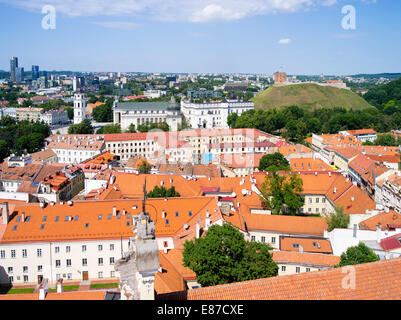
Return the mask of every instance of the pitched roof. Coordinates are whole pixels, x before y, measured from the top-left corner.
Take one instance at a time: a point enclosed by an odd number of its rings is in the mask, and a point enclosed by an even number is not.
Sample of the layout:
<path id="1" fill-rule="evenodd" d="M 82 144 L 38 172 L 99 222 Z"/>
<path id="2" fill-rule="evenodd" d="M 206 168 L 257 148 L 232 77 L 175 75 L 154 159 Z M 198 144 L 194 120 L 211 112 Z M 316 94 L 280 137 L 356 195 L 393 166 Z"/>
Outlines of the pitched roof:
<path id="1" fill-rule="evenodd" d="M 52 292 L 47 293 L 45 300 L 105 300 L 106 291 L 72 291 L 70 292 L 64 292 L 60 293 Z M 39 293 L 30 293 L 26 294 L 5 294 L 0 295 L 0 300 L 39 300 Z"/>
<path id="2" fill-rule="evenodd" d="M 384 250 L 388 251 L 396 249 L 401 248 L 401 234 L 397 234 L 383 239 L 380 241 L 380 245 Z"/>
<path id="3" fill-rule="evenodd" d="M 356 276 L 354 284 L 350 280 L 351 270 L 347 267 L 283 276 L 203 288 L 191 290 L 184 292 L 166 295 L 160 298 L 165 299 L 186 300 L 398 300 L 401 296 L 401 279 L 399 276 L 401 269 L 401 258 L 397 258 L 352 266 Z"/>
<path id="4" fill-rule="evenodd" d="M 292 170 L 295 171 L 314 171 L 312 172 L 319 171 L 330 171 L 334 172 L 335 170 L 330 166 L 320 159 L 308 158 L 298 158 L 294 159 L 290 159 L 290 165 Z"/>
<path id="5" fill-rule="evenodd" d="M 312 266 L 319 267 L 333 267 L 340 263 L 340 258 L 341 257 L 327 254 L 315 253 L 309 253 L 303 252 L 305 253 L 286 251 L 272 251 L 274 261 L 279 264 L 299 264 Z"/>
<path id="6" fill-rule="evenodd" d="M 389 212 L 383 212 L 373 216 L 359 223 L 360 228 L 362 229 L 375 231 L 377 227 L 378 224 L 380 224 L 382 230 L 386 230 L 390 228 L 401 228 L 401 214 L 397 213 L 393 210 L 389 210 Z"/>
<path id="7" fill-rule="evenodd" d="M 329 240 L 312 238 L 289 237 L 281 236 L 280 239 L 280 251 L 300 251 L 299 246 L 302 246 L 303 252 L 310 252 L 319 253 L 332 254 L 332 249 L 331 244 Z"/>
<path id="8" fill-rule="evenodd" d="M 41 208 L 38 203 L 22 204 L 14 204 L 15 208 L 10 207 L 11 218 L 1 239 L 0 243 L 34 242 L 49 241 L 64 241 L 82 239 L 90 239 L 130 237 L 134 235 L 132 228 L 132 217 L 142 211 L 142 200 L 119 200 L 117 201 L 76 201 L 71 205 L 58 203 Z M 170 198 L 166 201 L 162 199 L 148 199 L 146 208 L 155 224 L 155 236 L 172 236 L 182 229 L 183 225 L 195 219 L 205 219 L 206 209 L 211 213 L 215 213 L 212 222 L 222 218 L 215 198 L 211 197 Z M 116 216 L 113 215 L 113 207 L 116 207 Z M 22 222 L 22 212 L 25 216 L 25 222 Z M 166 217 L 161 217 L 164 210 Z M 124 208 L 126 213 L 124 216 Z"/>

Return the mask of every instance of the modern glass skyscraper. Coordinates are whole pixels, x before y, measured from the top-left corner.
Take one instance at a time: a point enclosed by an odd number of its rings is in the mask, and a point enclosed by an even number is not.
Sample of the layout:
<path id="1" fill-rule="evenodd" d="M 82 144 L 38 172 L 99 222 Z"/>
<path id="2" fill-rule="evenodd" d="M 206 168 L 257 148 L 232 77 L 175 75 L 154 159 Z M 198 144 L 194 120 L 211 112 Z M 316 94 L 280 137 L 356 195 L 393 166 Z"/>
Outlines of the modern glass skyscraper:
<path id="1" fill-rule="evenodd" d="M 35 65 L 32 65 L 32 80 L 37 80 L 39 77 L 39 66 Z"/>
<path id="2" fill-rule="evenodd" d="M 15 82 L 18 83 L 22 83 L 24 80 L 24 70 L 23 66 L 22 68 L 17 67 L 15 70 Z"/>
<path id="3" fill-rule="evenodd" d="M 18 58 L 16 57 L 12 57 L 12 59 L 10 61 L 10 81 L 12 82 L 16 82 L 16 70 L 18 67 Z"/>

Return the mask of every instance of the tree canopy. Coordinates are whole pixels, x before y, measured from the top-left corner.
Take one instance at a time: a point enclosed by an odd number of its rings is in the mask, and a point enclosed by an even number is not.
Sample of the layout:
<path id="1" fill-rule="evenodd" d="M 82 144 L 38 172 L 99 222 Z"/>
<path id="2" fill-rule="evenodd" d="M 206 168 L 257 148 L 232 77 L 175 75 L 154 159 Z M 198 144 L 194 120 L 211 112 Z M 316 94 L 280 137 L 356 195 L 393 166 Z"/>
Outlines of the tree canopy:
<path id="1" fill-rule="evenodd" d="M 157 186 L 155 186 L 153 190 L 146 194 L 150 198 L 163 198 L 176 197 L 180 197 L 180 193 L 179 193 L 176 191 L 174 186 L 168 189 L 162 186 L 161 187 Z"/>
<path id="2" fill-rule="evenodd" d="M 290 165 L 288 161 L 282 154 L 277 152 L 277 153 L 265 155 L 261 158 L 258 170 L 261 171 L 274 172 L 281 171 L 291 171 Z"/>
<path id="3" fill-rule="evenodd" d="M 143 160 L 141 164 L 138 166 L 138 170 L 139 174 L 149 174 L 151 171 L 151 167 L 150 163 L 144 160 Z"/>
<path id="4" fill-rule="evenodd" d="M 358 246 L 350 247 L 345 251 L 347 252 L 342 253 L 340 257 L 340 263 L 335 267 L 341 267 L 349 265 L 354 265 L 372 262 L 377 261 L 379 261 L 379 257 L 368 247 L 363 243 L 361 242 Z"/>
<path id="5" fill-rule="evenodd" d="M 341 207 L 336 207 L 334 212 L 328 214 L 325 218 L 328 226 L 328 230 L 329 232 L 336 228 L 344 229 L 348 228 L 348 225 L 350 220 L 350 216 L 346 214 L 343 213 L 343 208 Z"/>
<path id="6" fill-rule="evenodd" d="M 94 129 L 91 124 L 91 121 L 88 119 L 84 119 L 82 122 L 74 125 L 71 125 L 68 129 L 68 134 L 92 134 L 94 133 Z"/>
<path id="7" fill-rule="evenodd" d="M 300 209 L 304 206 L 304 197 L 298 193 L 303 192 L 303 181 L 296 173 L 292 173 L 279 175 L 278 173 L 272 173 L 267 175 L 260 189 L 262 195 L 261 198 L 262 203 L 271 210 L 273 215 L 301 215 Z"/>
<path id="8" fill-rule="evenodd" d="M 272 260 L 271 247 L 268 243 L 252 242 L 246 241 L 238 229 L 228 224 L 223 224 L 223 226 L 215 225 L 210 226 L 204 237 L 185 242 L 183 257 L 184 266 L 188 267 L 196 273 L 198 283 L 204 287 L 257 279 L 275 276 L 278 274 L 278 265 Z"/>

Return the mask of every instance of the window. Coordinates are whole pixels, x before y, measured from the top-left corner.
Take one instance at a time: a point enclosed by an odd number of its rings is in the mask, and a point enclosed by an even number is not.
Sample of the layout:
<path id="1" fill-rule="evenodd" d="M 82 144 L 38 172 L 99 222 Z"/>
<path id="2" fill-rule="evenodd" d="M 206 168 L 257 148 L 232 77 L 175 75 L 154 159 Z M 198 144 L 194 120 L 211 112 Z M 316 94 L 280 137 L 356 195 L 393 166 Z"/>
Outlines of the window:
<path id="1" fill-rule="evenodd" d="M 114 260 L 115 262 L 114 258 L 115 257 L 110 257 L 110 265 L 114 265 Z"/>
<path id="2" fill-rule="evenodd" d="M 8 273 L 11 274 L 13 273 L 13 267 L 8 267 Z"/>
<path id="3" fill-rule="evenodd" d="M 317 198 L 316 199 L 316 203 L 319 203 L 319 200 L 321 199 Z"/>
<path id="4" fill-rule="evenodd" d="M 56 267 L 58 268 L 62 265 L 61 264 L 60 260 L 56 260 L 55 263 L 56 263 Z"/>
<path id="5" fill-rule="evenodd" d="M 46 222 L 47 218 L 47 216 L 44 216 L 42 220 L 44 222 Z"/>
<path id="6" fill-rule="evenodd" d="M 24 275 L 24 283 L 30 282 L 29 281 L 29 279 L 27 275 Z"/>
<path id="7" fill-rule="evenodd" d="M 115 271 L 111 271 L 110 275 L 111 277 L 115 277 Z"/>
<path id="8" fill-rule="evenodd" d="M 67 259 L 66 261 L 66 265 L 67 267 L 71 267 L 71 259 Z"/>
<path id="9" fill-rule="evenodd" d="M 313 199 L 311 197 L 309 200 L 310 205 L 312 203 Z"/>
<path id="10" fill-rule="evenodd" d="M 15 250 L 11 250 L 11 258 L 15 258 L 16 256 L 16 251 Z"/>
<path id="11" fill-rule="evenodd" d="M 110 244 L 110 251 L 113 251 L 114 249 L 114 244 Z"/>
<path id="12" fill-rule="evenodd" d="M 261 238 L 261 242 L 263 242 L 264 243 L 266 238 L 263 236 Z"/>
<path id="13" fill-rule="evenodd" d="M 55 247 L 55 253 L 59 253 L 60 249 L 59 247 Z"/>
<path id="14" fill-rule="evenodd" d="M 1 259 L 5 259 L 6 254 L 5 256 L 5 250 L 1 250 L 0 253 L 0 257 Z"/>
<path id="15" fill-rule="evenodd" d="M 14 281 L 14 280 L 13 276 L 10 276 L 9 279 L 10 283 L 13 283 Z"/>
<path id="16" fill-rule="evenodd" d="M 23 258 L 27 258 L 27 251 L 28 250 L 24 249 L 22 251 L 22 256 Z"/>
<path id="17" fill-rule="evenodd" d="M 306 272 L 310 272 L 310 268 L 306 268 Z"/>
<path id="18" fill-rule="evenodd" d="M 103 246 L 102 245 L 98 245 L 98 251 L 102 251 L 103 250 Z"/>
<path id="19" fill-rule="evenodd" d="M 282 272 L 285 272 L 286 270 L 286 266 L 282 266 L 281 269 Z"/>
<path id="20" fill-rule="evenodd" d="M 66 252 L 69 253 L 71 249 L 70 246 L 66 246 Z"/>
<path id="21" fill-rule="evenodd" d="M 255 241 L 255 236 L 251 236 L 251 241 Z"/>
<path id="22" fill-rule="evenodd" d="M 325 203 L 326 201 L 326 199 L 324 198 L 322 198 L 322 203 Z"/>
<path id="23" fill-rule="evenodd" d="M 299 248 L 299 244 L 293 244 L 293 248 Z"/>
<path id="24" fill-rule="evenodd" d="M 98 265 L 101 266 L 103 265 L 103 258 L 98 258 Z"/>
<path id="25" fill-rule="evenodd" d="M 102 215 L 98 215 L 98 220 L 102 220 Z"/>
<path id="26" fill-rule="evenodd" d="M 103 278 L 103 272 L 98 272 L 98 278 Z"/>
<path id="27" fill-rule="evenodd" d="M 300 273 L 300 267 L 296 267 L 296 273 Z"/>
<path id="28" fill-rule="evenodd" d="M 43 269 L 42 265 L 38 265 L 38 272 L 42 272 L 43 270 Z"/>
<path id="29" fill-rule="evenodd" d="M 272 237 L 271 239 L 271 243 L 273 243 L 274 245 L 275 241 L 275 237 Z"/>
<path id="30" fill-rule="evenodd" d="M 42 257 L 42 249 L 37 249 L 37 257 Z"/>
<path id="31" fill-rule="evenodd" d="M 60 221 L 59 220 L 59 216 L 56 216 L 55 221 L 56 222 Z"/>
<path id="32" fill-rule="evenodd" d="M 84 258 L 82 260 L 82 266 L 87 266 L 87 260 L 88 259 Z"/>
<path id="33" fill-rule="evenodd" d="M 82 252 L 85 252 L 86 250 L 86 245 L 82 245 Z"/>
<path id="34" fill-rule="evenodd" d="M 23 273 L 28 273 L 28 266 L 23 266 Z"/>

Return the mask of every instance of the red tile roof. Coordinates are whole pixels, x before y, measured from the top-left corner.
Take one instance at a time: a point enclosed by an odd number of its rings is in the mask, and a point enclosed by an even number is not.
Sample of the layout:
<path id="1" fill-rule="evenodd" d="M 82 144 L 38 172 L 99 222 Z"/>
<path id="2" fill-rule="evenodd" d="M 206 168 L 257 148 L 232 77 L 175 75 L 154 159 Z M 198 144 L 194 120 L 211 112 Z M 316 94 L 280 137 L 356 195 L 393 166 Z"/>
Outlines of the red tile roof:
<path id="1" fill-rule="evenodd" d="M 399 300 L 401 296 L 401 279 L 399 275 L 401 271 L 401 258 L 392 259 L 346 267 L 270 278 L 196 289 L 185 292 L 168 294 L 159 298 L 161 299 L 186 300 Z M 355 274 L 355 282 L 351 281 L 352 274 Z"/>

